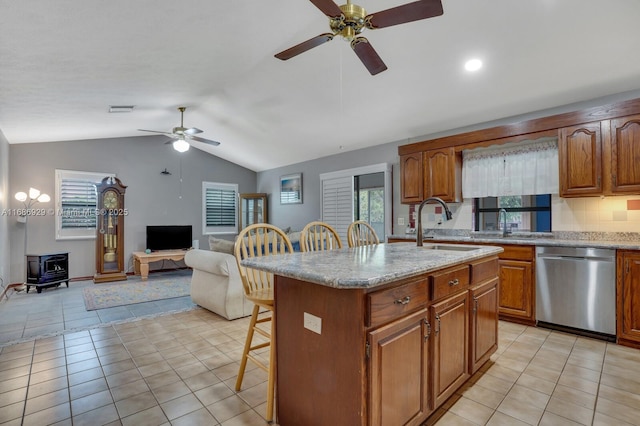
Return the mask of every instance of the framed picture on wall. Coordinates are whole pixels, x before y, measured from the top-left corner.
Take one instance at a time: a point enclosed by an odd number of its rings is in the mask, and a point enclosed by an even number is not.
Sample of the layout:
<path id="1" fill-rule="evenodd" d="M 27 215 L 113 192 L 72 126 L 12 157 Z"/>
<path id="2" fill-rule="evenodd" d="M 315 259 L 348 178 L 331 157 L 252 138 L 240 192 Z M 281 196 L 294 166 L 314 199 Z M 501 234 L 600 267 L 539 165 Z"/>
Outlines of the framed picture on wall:
<path id="1" fill-rule="evenodd" d="M 280 179 L 280 200 L 281 204 L 302 204 L 302 173 L 296 173 L 283 176 Z"/>

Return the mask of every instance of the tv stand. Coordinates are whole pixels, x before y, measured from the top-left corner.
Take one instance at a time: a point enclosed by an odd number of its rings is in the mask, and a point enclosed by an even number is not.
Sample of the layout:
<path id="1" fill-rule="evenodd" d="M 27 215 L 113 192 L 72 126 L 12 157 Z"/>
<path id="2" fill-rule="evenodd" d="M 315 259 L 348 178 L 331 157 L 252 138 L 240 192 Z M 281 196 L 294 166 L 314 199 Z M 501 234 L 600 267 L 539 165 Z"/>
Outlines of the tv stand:
<path id="1" fill-rule="evenodd" d="M 143 252 L 133 252 L 134 264 L 134 270 L 136 275 L 140 275 L 143 281 L 148 279 L 149 269 L 149 263 L 165 260 L 180 261 L 184 260 L 184 257 L 188 250 L 165 250 L 161 251 L 157 251 L 149 253 Z"/>

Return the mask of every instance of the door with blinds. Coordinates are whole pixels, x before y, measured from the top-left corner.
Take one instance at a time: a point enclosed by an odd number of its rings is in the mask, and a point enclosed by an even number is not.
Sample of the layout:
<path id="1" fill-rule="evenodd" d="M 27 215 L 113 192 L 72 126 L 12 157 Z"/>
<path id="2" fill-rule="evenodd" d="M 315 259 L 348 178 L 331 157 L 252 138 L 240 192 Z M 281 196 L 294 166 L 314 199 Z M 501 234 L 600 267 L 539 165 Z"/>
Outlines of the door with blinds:
<path id="1" fill-rule="evenodd" d="M 354 181 L 352 176 L 347 176 L 322 180 L 322 220 L 335 228 L 341 239 L 345 244 L 347 240 L 347 229 L 349 225 L 353 220 L 354 215 L 353 208 Z"/>
<path id="2" fill-rule="evenodd" d="M 349 224 L 355 220 L 364 220 L 374 227 L 380 240 L 385 242 L 386 236 L 391 234 L 391 207 L 392 203 L 391 176 L 392 170 L 390 165 L 384 163 L 375 165 L 320 174 L 322 195 L 321 220 L 334 227 L 345 245 L 347 241 L 347 231 Z"/>

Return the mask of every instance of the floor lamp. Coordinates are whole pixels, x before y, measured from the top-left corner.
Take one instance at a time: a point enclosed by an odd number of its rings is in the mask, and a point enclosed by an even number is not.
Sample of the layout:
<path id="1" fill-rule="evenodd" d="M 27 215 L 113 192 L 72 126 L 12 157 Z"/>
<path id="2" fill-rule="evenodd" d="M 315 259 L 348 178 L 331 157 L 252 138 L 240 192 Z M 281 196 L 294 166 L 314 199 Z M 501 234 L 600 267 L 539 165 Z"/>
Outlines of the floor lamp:
<path id="1" fill-rule="evenodd" d="M 1 301 L 8 289 L 12 288 L 16 291 L 23 291 L 26 287 L 28 273 L 26 261 L 27 247 L 28 217 L 36 213 L 30 210 L 33 206 L 33 205 L 39 202 L 45 203 L 50 201 L 50 196 L 42 193 L 38 190 L 34 188 L 30 188 L 28 194 L 24 192 L 17 192 L 15 195 L 15 199 L 23 203 L 24 207 L 25 208 L 17 210 L 19 223 L 24 223 L 24 232 L 23 261 L 25 262 L 24 267 L 24 279 L 23 283 L 9 284 L 4 290 L 0 298 Z"/>

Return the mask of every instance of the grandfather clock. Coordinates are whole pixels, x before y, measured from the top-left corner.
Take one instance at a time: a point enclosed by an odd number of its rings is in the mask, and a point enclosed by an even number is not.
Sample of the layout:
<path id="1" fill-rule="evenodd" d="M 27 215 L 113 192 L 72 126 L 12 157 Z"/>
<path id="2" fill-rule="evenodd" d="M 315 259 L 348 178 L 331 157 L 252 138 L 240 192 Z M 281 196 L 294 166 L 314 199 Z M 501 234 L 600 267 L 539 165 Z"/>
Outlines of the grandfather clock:
<path id="1" fill-rule="evenodd" d="M 126 187 L 117 177 L 105 177 L 101 183 L 96 185 L 97 191 L 97 208 L 96 261 L 96 273 L 93 278 L 96 283 L 126 280 L 124 257 L 124 220 L 126 212 L 124 205 L 124 196 Z"/>

